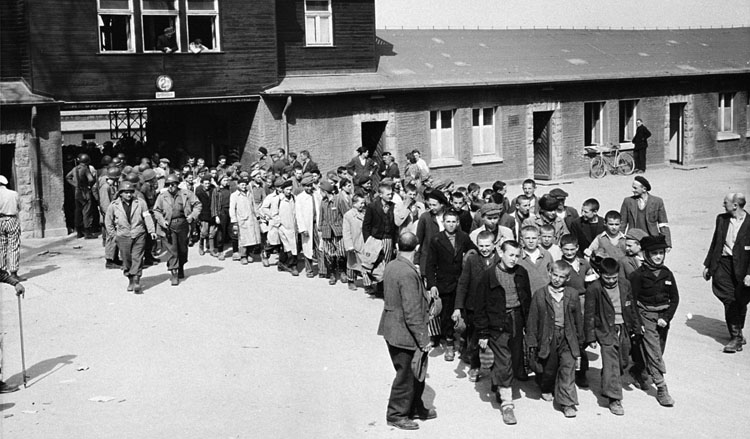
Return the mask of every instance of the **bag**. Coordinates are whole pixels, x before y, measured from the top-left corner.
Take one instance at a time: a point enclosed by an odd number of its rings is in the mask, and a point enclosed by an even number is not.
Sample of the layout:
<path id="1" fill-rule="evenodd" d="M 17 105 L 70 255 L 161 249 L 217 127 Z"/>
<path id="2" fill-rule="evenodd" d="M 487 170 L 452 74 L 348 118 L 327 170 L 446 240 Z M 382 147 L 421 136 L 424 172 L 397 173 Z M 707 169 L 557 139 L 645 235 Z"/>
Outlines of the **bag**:
<path id="1" fill-rule="evenodd" d="M 435 299 L 431 299 L 429 307 L 428 335 L 431 337 L 440 336 L 441 334 L 440 314 L 442 309 L 442 302 L 439 297 Z"/>
<path id="2" fill-rule="evenodd" d="M 200 240 L 200 226 L 198 221 L 193 221 L 190 228 L 190 232 L 189 245 L 192 246 L 197 242 Z"/>
<path id="3" fill-rule="evenodd" d="M 484 369 L 491 369 L 494 362 L 494 355 L 491 349 L 488 347 L 485 349 L 479 349 L 480 368 Z"/>
<path id="4" fill-rule="evenodd" d="M 411 364 L 412 371 L 416 380 L 422 383 L 425 379 L 427 370 L 427 362 L 429 355 L 425 352 L 419 349 L 414 353 Z"/>

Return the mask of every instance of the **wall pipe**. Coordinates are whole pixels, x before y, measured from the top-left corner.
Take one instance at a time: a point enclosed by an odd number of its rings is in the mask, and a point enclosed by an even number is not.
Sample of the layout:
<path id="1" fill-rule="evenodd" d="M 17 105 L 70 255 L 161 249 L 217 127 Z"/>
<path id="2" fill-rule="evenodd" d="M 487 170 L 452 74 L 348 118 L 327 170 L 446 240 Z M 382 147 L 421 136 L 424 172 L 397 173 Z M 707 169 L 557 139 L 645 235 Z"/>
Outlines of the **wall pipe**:
<path id="1" fill-rule="evenodd" d="M 282 136 L 283 146 L 287 154 L 289 153 L 289 125 L 287 116 L 287 112 L 289 108 L 292 104 L 292 97 L 288 95 L 284 108 L 282 112 L 282 117 L 284 125 Z"/>
<path id="2" fill-rule="evenodd" d="M 31 111 L 30 124 L 31 136 L 29 140 L 30 144 L 30 148 L 34 155 L 31 168 L 32 174 L 32 181 L 34 192 L 34 232 L 33 236 L 37 238 L 44 238 L 44 205 L 42 193 L 41 152 L 40 143 L 36 132 L 37 110 L 36 106 L 32 106 Z"/>

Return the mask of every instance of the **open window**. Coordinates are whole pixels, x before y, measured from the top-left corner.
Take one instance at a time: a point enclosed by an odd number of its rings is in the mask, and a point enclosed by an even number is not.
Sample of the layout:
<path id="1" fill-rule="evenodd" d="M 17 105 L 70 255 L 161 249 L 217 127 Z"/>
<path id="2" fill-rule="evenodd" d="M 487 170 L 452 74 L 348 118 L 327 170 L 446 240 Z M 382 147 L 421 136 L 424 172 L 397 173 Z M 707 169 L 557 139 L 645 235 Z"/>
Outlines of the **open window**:
<path id="1" fill-rule="evenodd" d="M 190 51 L 195 52 L 199 49 L 198 44 L 202 44 L 208 50 L 220 50 L 218 14 L 218 5 L 216 0 L 187 0 L 187 23 L 188 39 L 190 44 Z"/>
<path id="2" fill-rule="evenodd" d="M 333 46 L 332 36 L 333 32 L 332 27 L 332 21 L 331 0 L 305 0 L 305 24 L 306 46 Z"/>
<path id="3" fill-rule="evenodd" d="M 143 39 L 143 51 L 148 52 L 161 51 L 159 40 L 160 36 L 166 36 L 166 31 L 169 27 L 174 30 L 174 35 L 168 37 L 169 43 L 175 47 L 175 51 L 179 50 L 180 33 L 179 18 L 179 7 L 176 0 L 141 0 Z"/>
<path id="4" fill-rule="evenodd" d="M 132 32 L 133 26 L 133 10 L 131 0 L 98 0 L 98 19 L 100 52 L 134 52 L 134 45 Z"/>

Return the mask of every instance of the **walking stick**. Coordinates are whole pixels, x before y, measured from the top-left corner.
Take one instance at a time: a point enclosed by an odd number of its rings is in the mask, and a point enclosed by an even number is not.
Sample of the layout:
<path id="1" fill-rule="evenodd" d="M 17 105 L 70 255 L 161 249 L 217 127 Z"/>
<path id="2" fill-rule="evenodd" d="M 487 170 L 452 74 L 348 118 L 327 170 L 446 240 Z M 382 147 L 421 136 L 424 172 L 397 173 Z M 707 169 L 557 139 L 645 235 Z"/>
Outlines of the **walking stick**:
<path id="1" fill-rule="evenodd" d="M 23 380 L 24 388 L 27 388 L 27 376 L 25 364 L 24 344 L 23 339 L 22 311 L 21 301 L 21 297 L 17 295 L 18 303 L 19 321 L 20 337 L 21 355 L 23 374 Z"/>

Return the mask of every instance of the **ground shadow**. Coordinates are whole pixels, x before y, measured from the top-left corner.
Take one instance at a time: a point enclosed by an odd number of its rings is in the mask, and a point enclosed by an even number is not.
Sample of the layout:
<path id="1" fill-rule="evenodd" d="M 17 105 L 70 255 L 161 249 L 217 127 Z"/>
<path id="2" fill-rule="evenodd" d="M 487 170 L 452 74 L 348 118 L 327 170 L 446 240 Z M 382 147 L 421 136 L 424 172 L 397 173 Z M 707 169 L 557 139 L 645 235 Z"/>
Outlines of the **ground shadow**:
<path id="1" fill-rule="evenodd" d="M 4 403 L 0 404 L 0 412 L 11 408 L 15 406 L 15 403 Z"/>
<path id="2" fill-rule="evenodd" d="M 216 273 L 224 269 L 223 267 L 217 266 L 204 265 L 197 267 L 189 268 L 185 269 L 185 275 L 186 279 L 181 280 L 181 282 L 188 280 L 192 276 Z M 144 277 L 141 280 L 144 290 L 157 285 L 168 280 L 170 277 L 170 273 L 165 272 L 156 276 Z"/>
<path id="3" fill-rule="evenodd" d="M 694 316 L 686 321 L 686 325 L 700 334 L 713 339 L 719 344 L 724 345 L 729 339 L 725 322 L 717 319 L 701 315 L 692 315 Z"/>
<path id="4" fill-rule="evenodd" d="M 20 275 L 25 278 L 29 279 L 43 275 L 61 268 L 57 265 L 48 265 L 44 267 L 36 268 L 31 270 L 27 273 Z"/>
<path id="5" fill-rule="evenodd" d="M 467 372 L 470 368 L 470 364 L 462 360 L 457 360 L 458 363 L 454 371 L 456 375 L 456 378 L 460 379 L 467 378 L 468 376 Z"/>
<path id="6" fill-rule="evenodd" d="M 434 402 L 436 397 L 436 393 L 433 388 L 426 384 L 423 392 L 422 399 L 425 407 L 430 408 L 434 408 Z"/>
<path id="7" fill-rule="evenodd" d="M 26 370 L 27 382 L 29 387 L 63 368 L 65 365 L 72 364 L 72 360 L 76 358 L 76 355 L 69 354 L 45 360 L 38 363 L 32 366 Z M 7 383 L 19 386 L 23 384 L 23 371 L 8 378 Z"/>
<path id="8" fill-rule="evenodd" d="M 220 271 L 224 269 L 222 266 L 216 266 L 205 265 L 197 267 L 187 268 L 186 267 L 185 272 L 186 278 L 192 276 L 215 273 Z"/>

